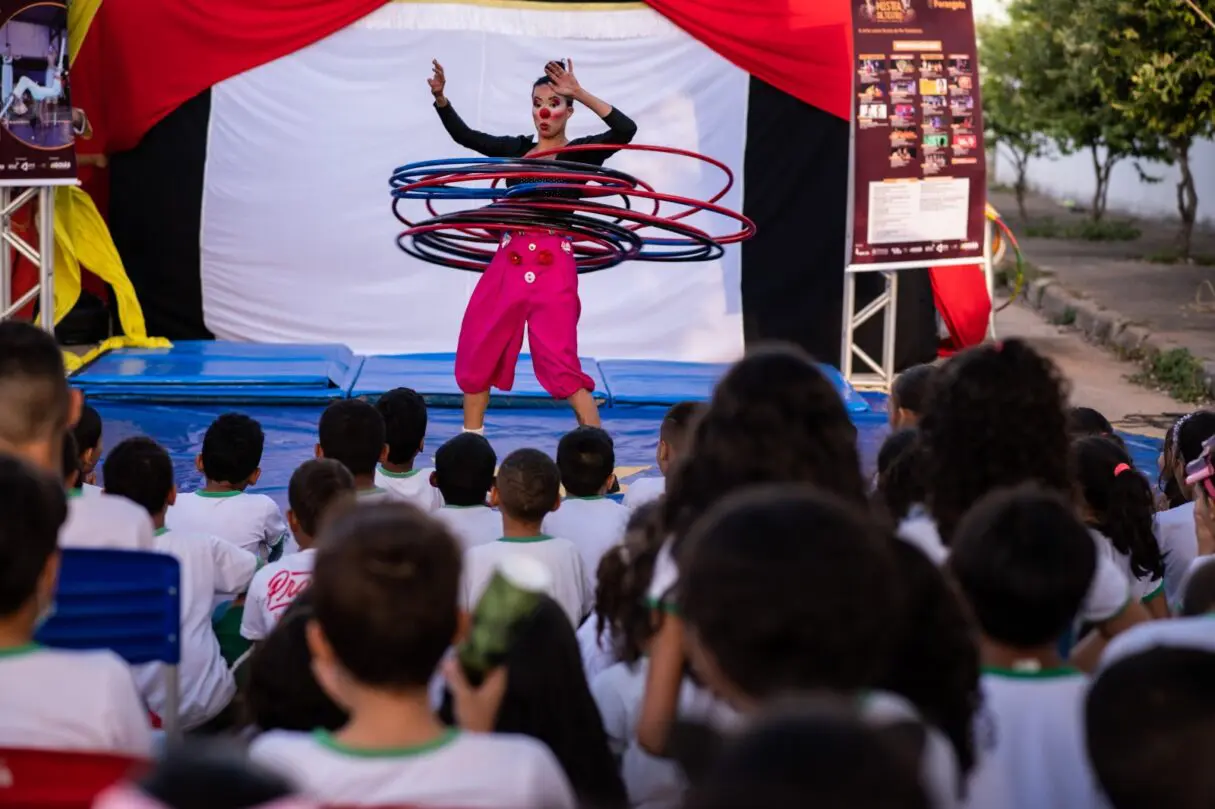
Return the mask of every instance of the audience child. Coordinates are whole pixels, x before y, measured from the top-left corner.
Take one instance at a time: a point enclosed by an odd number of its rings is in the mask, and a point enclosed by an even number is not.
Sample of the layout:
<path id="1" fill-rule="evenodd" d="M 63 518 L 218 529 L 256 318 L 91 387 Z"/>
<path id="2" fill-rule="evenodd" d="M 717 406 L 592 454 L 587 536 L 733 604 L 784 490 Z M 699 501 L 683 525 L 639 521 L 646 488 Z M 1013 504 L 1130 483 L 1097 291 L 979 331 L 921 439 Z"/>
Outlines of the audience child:
<path id="1" fill-rule="evenodd" d="M 596 644 L 591 648 L 596 657 L 605 646 L 608 665 L 597 668 L 590 685 L 612 750 L 619 760 L 631 806 L 658 809 L 678 806 L 687 784 L 675 761 L 649 755 L 636 744 L 635 735 L 649 666 L 648 649 L 663 613 L 652 610 L 645 600 L 656 559 L 664 538 L 658 529 L 658 505 L 652 501 L 635 510 L 623 543 L 609 550 L 599 565 L 595 613 L 579 630 L 579 636 L 589 633 Z M 680 689 L 678 711 L 682 717 L 710 717 L 715 707 L 709 695 L 685 677 Z M 584 639 L 583 649 L 585 665 L 588 646 Z"/>
<path id="2" fill-rule="evenodd" d="M 204 488 L 178 498 L 166 515 L 166 525 L 176 531 L 212 534 L 254 554 L 260 561 L 265 562 L 287 537 L 287 527 L 277 504 L 267 495 L 246 492 L 247 487 L 256 485 L 261 475 L 260 464 L 264 447 L 264 435 L 259 422 L 243 414 L 229 413 L 218 417 L 206 430 L 201 451 L 194 463 L 206 479 Z"/>
<path id="3" fill-rule="evenodd" d="M 1215 694 L 1210 686 L 1215 679 L 1215 655 L 1209 650 L 1155 648 L 1122 660 L 1100 674 L 1088 692 L 1085 715 L 1088 752 L 1105 796 L 1112 809 L 1207 809 L 1215 792 L 1215 768 L 1210 767 L 1215 751 Z"/>
<path id="4" fill-rule="evenodd" d="M 103 751 L 143 757 L 151 754 L 151 734 L 147 716 L 128 666 L 112 652 L 47 649 L 33 642 L 38 628 L 53 612 L 60 557 L 55 540 L 68 510 L 60 482 L 12 457 L 0 456 L 0 597 L 0 747 Z"/>
<path id="5" fill-rule="evenodd" d="M 887 405 L 890 425 L 893 430 L 898 430 L 916 426 L 925 409 L 926 401 L 938 368 L 930 363 L 913 366 L 903 371 L 895 378 Z"/>
<path id="6" fill-rule="evenodd" d="M 978 624 L 981 635 L 983 707 L 978 729 L 979 763 L 969 785 L 968 805 L 980 809 L 1035 807 L 1039 809 L 1080 809 L 1101 806 L 1100 795 L 1086 756 L 1083 732 L 1084 697 L 1089 682 L 1082 673 L 1065 665 L 1059 654 L 1059 642 L 1071 629 L 1091 582 L 1100 552 L 1066 500 L 1040 489 L 1024 487 L 992 493 L 983 499 L 961 521 L 955 533 L 949 567 Z"/>
<path id="7" fill-rule="evenodd" d="M 1133 465 L 1133 461 L 1124 449 L 1110 439 L 1092 436 L 1078 439 L 1072 444 L 1072 462 L 1075 472 L 1078 503 L 1083 520 L 1100 540 L 1102 549 L 1110 554 L 1131 583 L 1131 594 L 1145 605 L 1154 617 L 1167 617 L 1169 610 L 1164 594 L 1164 556 L 1156 538 L 1153 496 L 1149 483 Z"/>
<path id="8" fill-rule="evenodd" d="M 102 419 L 97 410 L 88 404 L 83 404 L 80 416 L 73 429 L 73 433 L 78 451 L 78 462 L 81 469 L 81 486 L 87 493 L 97 493 L 101 490 L 96 484 L 95 470 L 100 461 L 103 447 Z"/>
<path id="9" fill-rule="evenodd" d="M 0 322 L 0 451 L 17 456 L 58 479 L 62 479 L 62 446 L 65 434 L 78 419 L 82 408 L 81 393 L 67 386 L 62 354 L 50 333 L 29 324 L 7 319 Z M 59 548 L 151 549 L 153 545 L 153 527 L 146 512 L 122 498 L 107 496 L 83 497 L 80 490 L 69 493 L 68 516 L 60 531 Z"/>
<path id="10" fill-rule="evenodd" d="M 943 558 L 962 515 L 985 495 L 998 489 L 1033 482 L 1068 499 L 1073 496 L 1074 483 L 1070 468 L 1066 386 L 1054 364 L 1020 340 L 1012 339 L 971 348 L 952 358 L 938 371 L 927 409 L 918 427 L 925 452 L 924 480 L 928 488 L 928 513 L 906 519 L 899 527 L 899 537 L 918 546 L 932 558 Z M 1095 665 L 1103 641 L 1150 616 L 1142 605 L 1130 597 L 1130 582 L 1108 553 L 1102 552 L 1080 618 L 1099 629 L 1075 649 L 1075 662 L 1085 669 Z"/>
<path id="11" fill-rule="evenodd" d="M 1157 513 L 1156 524 L 1161 548 L 1166 549 L 1164 578 L 1166 598 L 1174 610 L 1180 606 L 1183 585 L 1190 567 L 1198 555 L 1198 540 L 1195 528 L 1195 508 L 1193 487 L 1184 485 L 1186 465 L 1201 456 L 1203 444 L 1215 434 L 1215 412 L 1203 410 L 1192 413 L 1178 420 L 1166 436 L 1159 484 L 1161 491 L 1170 496 L 1169 509 Z"/>
<path id="12" fill-rule="evenodd" d="M 678 579 L 679 545 L 693 523 L 724 496 L 746 486 L 763 483 L 802 483 L 833 493 L 858 506 L 868 507 L 868 490 L 861 472 L 854 426 L 834 385 L 805 353 L 794 347 L 775 345 L 753 350 L 724 375 L 706 409 L 693 423 L 686 456 L 673 470 L 663 503 L 663 534 L 672 537 L 657 558 L 648 598 L 663 610 Z M 637 737 L 647 752 L 663 754 L 667 732 L 675 716 L 685 666 L 682 618 L 668 613 L 653 644 L 645 699 Z"/>
<path id="13" fill-rule="evenodd" d="M 696 523 L 688 535 L 680 581 L 680 607 L 687 623 L 689 656 L 694 671 L 708 687 L 741 714 L 753 714 L 773 700 L 798 691 L 825 691 L 861 703 L 864 718 L 879 725 L 920 723 L 918 711 L 901 697 L 875 690 L 890 663 L 898 629 L 897 570 L 891 542 L 858 506 L 834 495 L 794 485 L 771 485 L 732 493 Z M 936 808 L 956 805 L 960 781 L 956 760 L 947 740 L 936 729 L 927 728 L 921 749 L 921 773 Z"/>
<path id="14" fill-rule="evenodd" d="M 582 555 L 585 569 L 591 574 L 596 570 L 603 555 L 622 540 L 629 517 L 629 509 L 605 496 L 615 482 L 615 454 L 613 441 L 607 432 L 597 427 L 580 427 L 563 436 L 558 445 L 556 462 L 566 494 L 559 509 L 546 517 L 542 526 L 544 533 L 568 538 L 575 543 Z"/>
<path id="15" fill-rule="evenodd" d="M 501 464 L 490 499 L 501 512 L 501 537 L 497 541 L 471 548 L 466 552 L 461 604 L 471 612 L 501 560 L 506 556 L 523 555 L 536 559 L 548 567 L 552 575 L 552 590 L 548 594 L 560 605 L 576 628 L 593 607 L 594 589 L 578 549 L 570 540 L 545 534 L 541 528 L 544 518 L 560 506 L 560 476 L 556 464 L 544 453 L 534 449 L 520 449 L 510 454 Z"/>
<path id="16" fill-rule="evenodd" d="M 625 807 L 628 803 L 624 786 L 604 732 L 604 724 L 584 676 L 577 642 L 564 610 L 554 601 L 546 596 L 537 608 L 520 626 L 504 665 L 508 674 L 505 693 L 496 714 L 493 726 L 494 732 L 526 735 L 543 742 L 558 760 L 581 807 Z M 454 721 L 452 697 L 447 693 L 441 714 L 448 723 Z"/>
<path id="17" fill-rule="evenodd" d="M 899 575 L 899 629 L 887 667 L 878 684 L 879 689 L 903 697 L 912 703 L 924 720 L 942 731 L 951 743 L 963 782 L 975 765 L 974 718 L 981 699 L 979 651 L 968 609 L 941 569 L 909 543 L 893 542 L 893 548 Z"/>
<path id="18" fill-rule="evenodd" d="M 240 630 L 241 636 L 250 641 L 261 641 L 268 635 L 283 613 L 311 582 L 315 556 L 315 539 L 334 507 L 355 497 L 354 477 L 343 465 L 333 459 L 311 459 L 297 468 L 291 477 L 288 488 L 288 522 L 300 550 L 264 567 L 256 573 L 248 589 Z"/>
<path id="19" fill-rule="evenodd" d="M 305 590 L 284 612 L 281 618 L 265 638 L 257 645 L 248 661 L 248 676 L 244 688 L 244 703 L 247 721 L 255 732 L 278 730 L 310 732 L 318 728 L 333 732 L 345 725 L 349 717 L 321 688 L 312 671 L 312 658 L 307 646 L 306 626 L 314 616 L 311 595 Z"/>
<path id="20" fill-rule="evenodd" d="M 455 535 L 464 550 L 496 541 L 502 534 L 502 517 L 487 504 L 494 482 L 497 457 L 490 443 L 480 434 L 464 432 L 443 444 L 435 454 L 435 470 L 430 475 L 431 483 L 438 491 L 444 504 L 434 515 Z"/>
<path id="21" fill-rule="evenodd" d="M 887 437 L 880 449 L 877 457 L 876 500 L 895 523 L 901 522 L 913 514 L 922 514 L 927 495 L 927 489 L 923 482 L 923 452 L 919 442 L 918 431 L 914 428 L 905 428 L 892 433 Z M 943 561 L 943 557 L 934 561 Z"/>
<path id="22" fill-rule="evenodd" d="M 434 470 L 415 468 L 416 457 L 423 451 L 428 418 L 425 402 L 413 389 L 397 388 L 382 395 L 375 406 L 386 424 L 387 458 L 376 468 L 375 485 L 387 491 L 397 499 L 411 503 L 428 512 L 434 511 L 443 505 L 439 492 L 430 484 L 430 474 Z"/>
<path id="23" fill-rule="evenodd" d="M 568 783 L 552 753 L 541 743 L 523 736 L 488 735 L 507 678 L 499 670 L 475 693 L 456 688 L 454 710 L 464 729 L 445 728 L 431 710 L 428 683 L 459 629 L 460 547 L 441 524 L 408 505 L 383 502 L 348 511 L 329 523 L 319 540 L 316 569 L 310 592 L 314 613 L 307 630 L 313 670 L 324 691 L 349 711 L 350 721 L 337 732 L 300 733 L 273 731 L 256 738 L 249 752 L 254 760 L 291 777 L 305 795 L 327 803 L 350 805 L 410 805 L 475 809 L 572 809 L 575 802 Z"/>
<path id="24" fill-rule="evenodd" d="M 230 704 L 235 693 L 235 685 L 210 622 L 215 595 L 243 593 L 257 568 L 256 556 L 214 536 L 170 529 L 165 526 L 165 514 L 176 498 L 172 463 L 166 451 L 146 436 L 125 439 L 110 451 L 103 466 L 106 491 L 125 497 L 146 510 L 156 527 L 155 550 L 176 557 L 181 565 L 181 608 L 180 717 L 184 729 L 221 729 L 231 722 Z M 164 665 L 155 663 L 136 667 L 136 677 L 147 704 L 159 716 L 166 708 Z"/>
<path id="25" fill-rule="evenodd" d="M 623 498 L 623 504 L 632 510 L 659 498 L 665 491 L 667 478 L 673 466 L 684 454 L 693 421 L 705 408 L 700 402 L 684 401 L 673 405 L 667 412 L 660 426 L 659 440 L 656 452 L 656 464 L 662 476 L 638 478 L 629 483 Z"/>
<path id="26" fill-rule="evenodd" d="M 844 706 L 820 701 L 795 706 L 783 705 L 767 713 L 736 738 L 729 740 L 684 803 L 688 809 L 787 809 L 791 807 L 813 807 L 817 809 L 929 809 L 930 804 L 906 742 L 893 731 L 870 726 Z"/>
<path id="27" fill-rule="evenodd" d="M 67 431 L 64 436 L 62 458 L 62 476 L 64 488 L 69 492 L 79 492 L 82 487 L 81 476 L 82 472 L 80 454 L 72 431 Z"/>
<path id="28" fill-rule="evenodd" d="M 386 460 L 389 452 L 384 418 L 370 403 L 356 399 L 336 401 L 328 406 L 320 418 L 316 457 L 333 459 L 343 464 L 354 477 L 358 496 L 365 501 L 383 499 L 388 492 L 375 483 L 377 466 Z"/>
<path id="29" fill-rule="evenodd" d="M 1104 438 L 1117 443 L 1123 450 L 1127 449 L 1122 438 L 1118 435 L 1110 421 L 1100 412 L 1090 407 L 1072 406 L 1068 412 L 1068 428 L 1070 436 L 1074 439 L 1092 436 Z"/>

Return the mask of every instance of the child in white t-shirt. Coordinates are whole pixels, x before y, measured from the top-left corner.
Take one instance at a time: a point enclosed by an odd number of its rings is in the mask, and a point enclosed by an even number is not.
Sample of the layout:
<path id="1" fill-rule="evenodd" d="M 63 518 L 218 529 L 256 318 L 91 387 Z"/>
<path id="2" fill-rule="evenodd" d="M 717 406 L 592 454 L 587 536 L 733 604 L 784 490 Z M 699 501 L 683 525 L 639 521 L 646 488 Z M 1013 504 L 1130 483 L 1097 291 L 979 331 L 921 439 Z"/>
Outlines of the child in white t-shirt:
<path id="1" fill-rule="evenodd" d="M 452 531 L 464 550 L 494 542 L 502 535 L 502 516 L 487 504 L 494 482 L 497 457 L 490 443 L 482 435 L 465 432 L 444 443 L 435 454 L 435 470 L 430 477 L 432 485 L 439 491 L 444 504 L 434 515 Z"/>
<path id="2" fill-rule="evenodd" d="M 980 628 L 983 706 L 976 722 L 977 765 L 970 782 L 966 804 L 979 809 L 1034 807 L 1038 809 L 1101 809 L 1102 801 L 1084 746 L 1084 700 L 1089 678 L 1065 664 L 1058 650 L 1085 598 L 1100 552 L 1066 500 L 1035 487 L 998 491 L 980 500 L 958 525 L 949 562 L 950 569 Z"/>
<path id="3" fill-rule="evenodd" d="M 896 559 L 879 523 L 837 495 L 806 487 L 769 485 L 733 492 L 697 521 L 680 550 L 679 606 L 685 623 L 688 657 L 695 675 L 727 705 L 717 706 L 710 720 L 728 730 L 773 700 L 795 692 L 827 691 L 859 706 L 860 715 L 875 725 L 920 723 L 918 711 L 902 697 L 877 691 L 897 636 L 901 605 Z M 936 809 L 955 806 L 961 791 L 958 762 L 950 743 L 940 731 L 928 726 L 918 752 L 924 785 Z"/>
<path id="4" fill-rule="evenodd" d="M 308 587 L 311 581 L 315 556 L 315 539 L 335 505 L 353 500 L 355 489 L 353 476 L 339 462 L 328 459 L 312 459 L 301 465 L 292 475 L 288 488 L 289 509 L 287 515 L 291 530 L 300 550 L 262 568 L 254 577 L 246 597 L 240 630 L 242 638 L 255 642 L 264 640 L 296 597 Z"/>
<path id="5" fill-rule="evenodd" d="M 1210 686 L 1215 679 L 1215 654 L 1209 649 L 1171 648 L 1153 648 L 1123 659 L 1100 673 L 1089 689 L 1086 705 L 1087 749 L 1108 806 L 1114 809 L 1147 809 L 1151 808 L 1202 809 L 1210 805 L 1215 782 L 1211 769 L 1215 738 L 1215 693 Z M 1152 622 L 1163 627 L 1173 621 Z"/>
<path id="6" fill-rule="evenodd" d="M 60 558 L 55 539 L 66 516 L 66 502 L 60 483 L 10 456 L 0 456 L 0 559 L 0 570 L 4 571 L 0 588 L 0 747 L 96 751 L 149 757 L 152 745 L 148 717 L 127 664 L 110 651 L 68 651 L 41 647 L 32 640 L 39 625 L 52 612 Z"/>
<path id="7" fill-rule="evenodd" d="M 307 632 L 318 682 L 351 715 L 348 723 L 336 733 L 269 732 L 254 740 L 249 752 L 254 761 L 288 775 L 305 796 L 333 805 L 408 805 L 458 809 L 573 809 L 571 788 L 553 754 L 541 743 L 526 737 L 477 732 L 491 726 L 507 680 L 500 672 L 488 678 L 477 696 L 493 705 L 488 711 L 476 711 L 465 688 L 455 688 L 455 713 L 464 729 L 443 727 L 431 708 L 427 684 L 459 629 L 460 547 L 441 523 L 403 504 L 384 502 L 346 512 L 330 523 L 319 542 L 317 564 L 310 592 L 315 617 Z"/>
<path id="8" fill-rule="evenodd" d="M 317 458 L 330 458 L 344 464 L 354 477 L 357 495 L 363 504 L 389 498 L 389 492 L 376 483 L 377 467 L 388 458 L 389 449 L 384 418 L 371 404 L 359 399 L 336 400 L 322 413 L 318 427 L 318 442 L 315 453 Z"/>
<path id="9" fill-rule="evenodd" d="M 213 605 L 216 595 L 234 596 L 246 590 L 259 563 L 253 554 L 214 536 L 167 529 L 164 524 L 166 511 L 176 498 L 172 464 L 167 452 L 148 437 L 127 438 L 111 450 L 103 466 L 106 487 L 143 507 L 156 525 L 156 550 L 179 559 L 181 582 L 181 658 L 179 668 L 181 726 L 188 731 L 204 726 L 223 728 L 233 720 L 228 713 L 235 690 L 234 680 L 224 659 L 211 622 Z M 136 677 L 147 704 L 159 716 L 166 708 L 164 665 L 155 663 L 137 667 Z"/>
<path id="10" fill-rule="evenodd" d="M 649 668 L 648 648 L 660 619 L 644 599 L 663 540 L 658 528 L 657 504 L 649 503 L 632 513 L 645 522 L 632 521 L 623 543 L 609 550 L 598 567 L 595 613 L 585 623 L 579 634 L 590 632 L 598 649 L 605 649 L 611 659 L 590 681 L 592 693 L 599 708 L 612 752 L 617 756 L 631 806 L 655 809 L 678 806 L 687 784 L 676 762 L 649 754 L 636 743 L 636 731 Z M 678 698 L 678 712 L 682 717 L 695 716 L 713 703 L 710 696 L 685 677 Z"/>
<path id="11" fill-rule="evenodd" d="M 80 417 L 72 431 L 76 445 L 80 470 L 80 477 L 77 488 L 81 488 L 87 493 L 97 493 L 101 490 L 96 484 L 96 468 L 99 464 L 103 448 L 103 439 L 102 420 L 97 410 L 86 404 L 81 409 Z"/>
<path id="12" fill-rule="evenodd" d="M 260 464 L 264 447 L 264 432 L 256 420 L 240 413 L 228 413 L 220 416 L 211 424 L 205 434 L 201 451 L 196 458 L 196 467 L 207 481 L 203 489 L 179 497 L 166 516 L 166 524 L 171 530 L 214 535 L 254 554 L 262 562 L 266 561 L 286 539 L 287 527 L 277 504 L 267 495 L 246 492 L 248 488 L 256 485 L 260 477 Z"/>
<path id="13" fill-rule="evenodd" d="M 556 460 L 566 495 L 560 509 L 548 515 L 541 526 L 544 533 L 568 538 L 578 547 L 589 575 L 593 576 L 603 555 L 623 539 L 630 512 L 627 508 L 605 496 L 615 483 L 615 459 L 613 442 L 608 432 L 596 427 L 580 427 L 563 436 L 559 443 Z"/>
<path id="14" fill-rule="evenodd" d="M 1130 583 L 1132 596 L 1141 602 L 1155 619 L 1169 616 L 1164 582 L 1165 562 L 1155 531 L 1155 498 L 1147 479 L 1134 467 L 1130 456 L 1120 444 L 1111 439 L 1098 436 L 1087 436 L 1074 440 L 1071 449 L 1072 464 L 1077 483 L 1077 499 L 1084 521 L 1100 540 L 1100 546 L 1118 565 Z"/>
<path id="15" fill-rule="evenodd" d="M 623 505 L 631 509 L 637 508 L 662 496 L 665 491 L 666 477 L 675 462 L 685 452 L 694 419 L 702 412 L 704 405 L 698 402 L 686 401 L 673 405 L 667 412 L 660 427 L 659 440 L 656 451 L 656 464 L 662 476 L 636 478 L 629 483 L 623 496 Z"/>
<path id="16" fill-rule="evenodd" d="M 544 564 L 552 573 L 550 595 L 568 615 L 574 627 L 578 627 L 593 607 L 594 589 L 579 550 L 570 540 L 544 534 L 541 527 L 545 517 L 560 506 L 560 477 L 556 464 L 545 453 L 532 449 L 521 449 L 512 453 L 502 462 L 491 495 L 491 502 L 500 509 L 502 516 L 502 535 L 496 542 L 474 547 L 466 552 L 461 603 L 470 612 L 503 558 L 514 555 L 528 556 Z"/>
<path id="17" fill-rule="evenodd" d="M 410 388 L 397 388 L 383 394 L 374 405 L 385 421 L 388 452 L 386 459 L 378 465 L 375 476 L 375 485 L 386 490 L 395 498 L 413 504 L 427 512 L 436 511 L 443 503 L 438 491 L 431 484 L 430 478 L 433 470 L 414 467 L 417 456 L 423 451 L 427 424 L 427 408 L 421 396 Z"/>

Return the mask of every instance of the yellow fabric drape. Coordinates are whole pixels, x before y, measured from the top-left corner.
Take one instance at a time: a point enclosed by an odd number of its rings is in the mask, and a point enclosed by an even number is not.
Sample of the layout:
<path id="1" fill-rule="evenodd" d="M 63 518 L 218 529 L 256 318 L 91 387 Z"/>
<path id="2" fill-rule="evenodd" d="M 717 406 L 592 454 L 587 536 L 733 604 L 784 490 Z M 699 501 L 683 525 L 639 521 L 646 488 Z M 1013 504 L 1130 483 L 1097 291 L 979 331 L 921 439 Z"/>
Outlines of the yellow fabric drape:
<path id="1" fill-rule="evenodd" d="M 77 186 L 56 188 L 54 224 L 55 244 L 55 323 L 59 322 L 74 306 L 81 293 L 81 268 L 82 264 L 113 288 L 124 336 L 110 338 L 83 357 L 65 354 L 68 370 L 73 371 L 106 351 L 123 347 L 169 347 L 171 343 L 163 338 L 148 338 L 142 311 L 107 227 L 90 196 Z"/>
<path id="2" fill-rule="evenodd" d="M 74 307 L 81 293 L 81 267 L 85 267 L 111 286 L 117 305 L 119 321 L 125 336 L 112 337 L 81 357 L 65 352 L 64 358 L 68 372 L 74 371 L 105 352 L 121 347 L 171 347 L 169 340 L 148 336 L 142 310 L 107 226 L 90 196 L 77 186 L 64 186 L 55 190 L 54 238 L 54 322 L 59 323 Z M 69 64 L 73 63 L 100 7 L 102 0 L 73 0 L 68 7 Z"/>

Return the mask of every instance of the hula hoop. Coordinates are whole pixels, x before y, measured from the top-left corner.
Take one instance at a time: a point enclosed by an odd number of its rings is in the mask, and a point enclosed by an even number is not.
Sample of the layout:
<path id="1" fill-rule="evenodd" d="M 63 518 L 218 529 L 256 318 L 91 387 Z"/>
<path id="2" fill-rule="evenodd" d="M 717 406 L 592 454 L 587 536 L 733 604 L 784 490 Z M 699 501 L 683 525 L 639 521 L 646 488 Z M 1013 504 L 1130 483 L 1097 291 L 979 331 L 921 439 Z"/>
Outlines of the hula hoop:
<path id="1" fill-rule="evenodd" d="M 734 185 L 734 174 L 722 161 L 673 147 L 625 144 L 584 144 L 539 152 L 524 158 L 461 158 L 426 160 L 396 168 L 389 177 L 393 215 L 407 228 L 397 236 L 397 245 L 406 253 L 424 261 L 463 270 L 483 271 L 496 253 L 502 234 L 520 230 L 546 230 L 570 240 L 579 274 L 597 271 L 631 260 L 668 263 L 717 260 L 727 246 L 753 237 L 756 225 L 747 217 L 718 204 Z M 624 172 L 574 160 L 556 159 L 559 154 L 596 151 L 636 151 L 669 154 L 696 159 L 719 169 L 725 176 L 725 185 L 706 201 L 656 191 L 652 186 Z M 737 230 L 718 236 L 680 221 L 700 211 L 736 221 Z M 451 213 L 438 213 L 433 204 L 440 200 L 486 201 L 485 207 Z M 401 201 L 422 199 L 431 218 L 416 222 L 401 212 Z M 649 213 L 634 208 L 633 200 L 649 200 L 653 207 Z M 659 215 L 664 204 L 680 208 L 670 215 Z M 665 235 L 638 235 L 645 230 L 662 231 Z M 602 201 L 619 197 L 620 205 Z"/>

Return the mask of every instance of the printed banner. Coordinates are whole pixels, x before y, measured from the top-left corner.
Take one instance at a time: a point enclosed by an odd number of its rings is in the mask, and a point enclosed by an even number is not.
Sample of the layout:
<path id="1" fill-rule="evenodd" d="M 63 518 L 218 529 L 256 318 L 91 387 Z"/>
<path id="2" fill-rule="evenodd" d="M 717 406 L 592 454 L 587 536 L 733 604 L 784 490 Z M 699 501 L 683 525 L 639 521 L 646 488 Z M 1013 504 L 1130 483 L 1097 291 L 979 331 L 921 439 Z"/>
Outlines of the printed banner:
<path id="1" fill-rule="evenodd" d="M 75 136 L 87 133 L 88 125 L 82 112 L 71 107 L 68 85 L 68 59 L 67 10 L 64 2 L 31 2 L 27 0 L 0 0 L 0 111 L 0 186 L 68 185 L 76 182 Z"/>
<path id="2" fill-rule="evenodd" d="M 853 137 L 849 240 L 849 271 L 860 271 L 981 262 L 984 248 L 985 164 L 972 0 L 863 0 L 853 9 L 855 71 L 852 117 Z"/>

